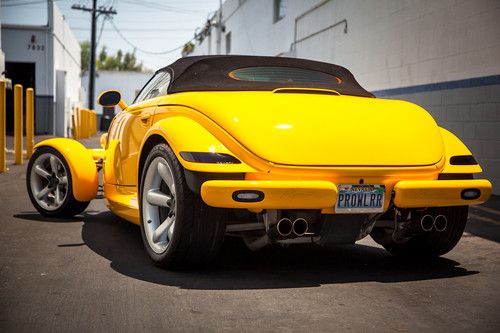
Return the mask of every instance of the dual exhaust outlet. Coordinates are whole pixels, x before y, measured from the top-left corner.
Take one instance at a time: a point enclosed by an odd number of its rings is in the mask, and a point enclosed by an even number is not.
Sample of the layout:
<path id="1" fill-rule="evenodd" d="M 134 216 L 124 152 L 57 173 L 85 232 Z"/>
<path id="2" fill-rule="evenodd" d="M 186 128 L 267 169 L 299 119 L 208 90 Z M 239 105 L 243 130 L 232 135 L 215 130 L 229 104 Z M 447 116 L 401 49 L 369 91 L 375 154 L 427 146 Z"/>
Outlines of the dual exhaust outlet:
<path id="1" fill-rule="evenodd" d="M 422 229 L 423 230 L 427 232 L 434 230 L 441 232 L 445 231 L 447 226 L 447 220 L 446 216 L 442 215 L 438 215 L 434 217 L 429 214 L 427 214 L 422 217 L 420 221 L 420 225 Z"/>
<path id="2" fill-rule="evenodd" d="M 298 218 L 293 221 L 288 218 L 282 218 L 270 229 L 268 233 L 271 238 L 288 238 L 304 236 L 308 230 L 308 222 L 303 218 Z"/>

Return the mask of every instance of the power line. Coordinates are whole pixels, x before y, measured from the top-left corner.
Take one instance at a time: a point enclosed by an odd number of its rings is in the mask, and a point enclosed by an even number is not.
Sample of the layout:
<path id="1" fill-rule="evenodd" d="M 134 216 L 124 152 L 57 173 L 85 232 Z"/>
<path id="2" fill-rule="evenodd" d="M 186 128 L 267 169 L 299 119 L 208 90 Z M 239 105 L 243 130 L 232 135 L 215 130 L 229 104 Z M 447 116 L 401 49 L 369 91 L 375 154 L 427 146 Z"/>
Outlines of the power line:
<path id="1" fill-rule="evenodd" d="M 99 15 L 103 15 L 107 18 L 118 13 L 111 7 L 105 7 L 103 6 L 97 7 L 97 0 L 93 0 L 91 8 L 84 6 L 80 4 L 75 4 L 70 7 L 75 10 L 79 10 L 91 13 L 91 38 L 90 57 L 89 82 L 88 101 L 88 105 L 89 109 L 94 109 L 94 96 L 95 80 L 96 38 L 96 25 L 97 19 Z M 100 34 L 102 33 L 102 29 L 104 25 L 105 18 L 102 25 Z"/>
<path id="2" fill-rule="evenodd" d="M 164 4 L 162 4 L 150 1 L 142 0 L 121 0 L 121 1 L 126 3 L 143 7 L 146 7 L 154 9 L 180 13 L 187 14 L 201 12 L 199 11 L 180 8 Z"/>
<path id="3" fill-rule="evenodd" d="M 104 28 L 105 23 L 107 18 L 109 17 L 107 16 L 105 16 L 102 21 L 102 22 L 99 33 L 97 39 L 96 44 L 96 48 L 98 47 L 100 40 L 101 39 Z"/>
<path id="4" fill-rule="evenodd" d="M 1 7 L 14 7 L 25 6 L 29 5 L 38 4 L 47 3 L 47 0 L 37 0 L 33 1 L 24 2 L 8 3 L 3 3 L 2 2 Z"/>
<path id="5" fill-rule="evenodd" d="M 136 50 L 146 54 L 155 55 L 159 55 L 168 54 L 174 52 L 183 48 L 184 44 L 175 48 L 169 50 L 156 52 L 152 51 L 145 50 L 139 47 L 128 40 L 116 26 L 112 19 L 110 22 L 114 29 L 117 33 L 128 45 L 132 47 Z"/>

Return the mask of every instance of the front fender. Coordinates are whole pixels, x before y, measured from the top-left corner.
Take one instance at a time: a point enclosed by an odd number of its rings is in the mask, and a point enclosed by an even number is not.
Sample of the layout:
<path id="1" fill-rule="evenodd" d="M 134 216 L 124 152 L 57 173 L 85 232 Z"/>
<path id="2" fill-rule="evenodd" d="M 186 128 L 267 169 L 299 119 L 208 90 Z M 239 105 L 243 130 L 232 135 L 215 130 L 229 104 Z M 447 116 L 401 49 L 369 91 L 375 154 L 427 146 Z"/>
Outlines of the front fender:
<path id="1" fill-rule="evenodd" d="M 441 133 L 445 147 L 445 164 L 442 173 L 453 173 L 468 174 L 481 173 L 482 171 L 481 167 L 477 164 L 473 165 L 454 165 L 450 164 L 450 159 L 452 156 L 467 155 L 473 155 L 470 151 L 461 140 L 452 133 L 446 129 L 439 127 Z"/>
<path id="2" fill-rule="evenodd" d="M 174 152 L 182 166 L 187 170 L 203 172 L 232 173 L 238 173 L 255 172 L 255 170 L 243 162 L 239 164 L 224 164 L 202 163 L 195 163 L 186 161 L 180 156 L 180 152 L 200 152 L 223 153 L 234 156 L 234 154 L 230 151 L 206 129 L 193 119 L 179 115 L 160 120 L 151 127 L 146 134 L 141 147 L 141 155 L 145 144 L 151 136 L 158 135 L 164 138 Z"/>
<path id="3" fill-rule="evenodd" d="M 42 141 L 35 145 L 35 149 L 46 146 L 56 149 L 60 153 L 62 154 L 68 165 L 71 173 L 73 194 L 76 200 L 81 201 L 90 201 L 96 197 L 98 186 L 98 175 L 92 152 L 76 140 L 64 138 L 55 138 Z"/>

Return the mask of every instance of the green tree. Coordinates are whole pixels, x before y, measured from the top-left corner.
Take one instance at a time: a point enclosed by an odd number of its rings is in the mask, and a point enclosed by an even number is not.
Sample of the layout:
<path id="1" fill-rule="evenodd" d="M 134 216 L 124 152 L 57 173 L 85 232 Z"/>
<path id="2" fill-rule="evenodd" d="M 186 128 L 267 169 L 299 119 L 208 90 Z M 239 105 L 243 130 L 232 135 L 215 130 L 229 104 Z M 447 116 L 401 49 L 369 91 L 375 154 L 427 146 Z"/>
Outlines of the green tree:
<path id="1" fill-rule="evenodd" d="M 81 49 L 81 70 L 84 71 L 88 70 L 89 65 L 90 49 L 90 42 L 88 41 L 84 41 L 80 43 Z"/>
<path id="2" fill-rule="evenodd" d="M 118 50 L 116 54 L 108 54 L 106 47 L 107 46 L 103 46 L 100 51 L 97 57 L 96 62 L 96 66 L 97 70 L 105 70 L 128 71 L 143 71 L 143 64 L 138 62 L 136 57 L 135 52 L 129 52 L 123 53 L 122 50 Z M 90 42 L 86 41 L 81 42 L 81 67 L 82 71 L 87 71 L 89 66 L 90 50 Z"/>

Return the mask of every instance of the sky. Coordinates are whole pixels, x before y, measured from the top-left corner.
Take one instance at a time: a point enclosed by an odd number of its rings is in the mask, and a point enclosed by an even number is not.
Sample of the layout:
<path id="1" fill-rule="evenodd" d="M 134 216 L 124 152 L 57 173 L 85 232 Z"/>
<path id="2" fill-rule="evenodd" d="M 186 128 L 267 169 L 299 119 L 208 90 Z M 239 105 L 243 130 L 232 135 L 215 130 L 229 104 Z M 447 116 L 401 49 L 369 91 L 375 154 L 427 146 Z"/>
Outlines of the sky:
<path id="1" fill-rule="evenodd" d="M 167 54 L 149 54 L 145 52 L 161 52 L 171 50 L 183 45 L 193 37 L 196 28 L 203 26 L 209 15 L 219 8 L 219 0 L 97 0 L 97 6 L 113 7 L 118 13 L 111 18 L 104 20 L 100 16 L 97 26 L 97 36 L 100 37 L 97 52 L 105 45 L 109 53 L 115 53 L 119 48 L 123 51 L 133 51 L 136 46 L 136 56 L 149 70 L 156 70 L 174 61 L 181 56 L 180 50 Z M 1 6 L 1 23 L 20 24 L 46 25 L 47 20 L 46 0 L 0 0 Z M 92 0 L 56 0 L 55 2 L 64 16 L 76 37 L 80 41 L 90 40 L 90 13 L 71 9 L 73 4 L 89 7 L 92 6 Z M 124 37 L 129 43 L 125 41 L 113 27 L 111 20 Z"/>

